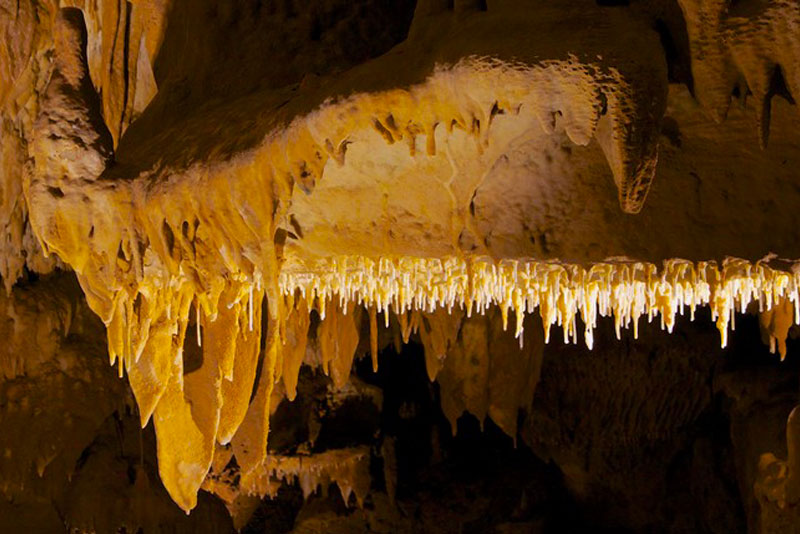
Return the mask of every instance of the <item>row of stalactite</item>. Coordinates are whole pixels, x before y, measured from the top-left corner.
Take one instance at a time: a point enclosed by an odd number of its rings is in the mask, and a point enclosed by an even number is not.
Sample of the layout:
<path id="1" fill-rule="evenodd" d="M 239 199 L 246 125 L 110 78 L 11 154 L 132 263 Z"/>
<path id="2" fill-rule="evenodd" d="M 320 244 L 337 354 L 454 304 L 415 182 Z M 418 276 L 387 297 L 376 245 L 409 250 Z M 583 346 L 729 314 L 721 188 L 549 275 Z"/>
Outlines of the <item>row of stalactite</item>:
<path id="1" fill-rule="evenodd" d="M 709 306 L 721 335 L 722 348 L 726 347 L 729 328 L 735 328 L 735 311 L 744 313 L 753 302 L 761 313 L 788 315 L 788 321 L 800 321 L 800 264 L 775 260 L 752 263 L 729 257 L 720 264 L 712 261 L 695 263 L 676 259 L 666 260 L 660 271 L 655 264 L 629 261 L 600 262 L 588 267 L 551 261 L 523 260 L 505 260 L 497 262 L 485 257 L 461 258 L 384 258 L 377 260 L 353 256 L 319 260 L 313 265 L 285 266 L 278 282 L 284 295 L 298 295 L 311 304 L 317 302 L 324 318 L 326 301 L 337 298 L 340 303 L 356 302 L 384 313 L 387 327 L 389 309 L 398 314 L 415 310 L 462 309 L 468 317 L 475 311 L 483 314 L 491 305 L 500 307 L 505 329 L 510 309 L 516 313 L 515 337 L 522 335 L 524 317 L 538 309 L 544 328 L 545 342 L 549 341 L 551 325 L 562 326 L 564 342 L 578 342 L 577 317 L 583 321 L 585 344 L 591 349 L 598 316 L 613 316 L 617 338 L 622 328 L 632 328 L 636 338 L 640 318 L 646 315 L 648 322 L 659 316 L 661 326 L 671 332 L 677 316 L 688 312 L 692 321 L 699 306 Z"/>
<path id="2" fill-rule="evenodd" d="M 126 371 L 140 411 L 143 426 L 152 416 L 158 438 L 159 469 L 166 488 L 181 507 L 190 509 L 216 455 L 233 453 L 241 471 L 241 485 L 258 492 L 260 474 L 267 460 L 266 447 L 274 385 L 281 380 L 289 400 L 295 399 L 298 372 L 310 351 L 337 388 L 346 384 L 359 344 L 363 322 L 368 322 L 373 367 L 377 369 L 380 322 L 388 326 L 390 313 L 396 316 L 396 329 L 402 343 L 416 332 L 425 347 L 429 377 L 441 381 L 443 408 L 452 426 L 465 409 L 482 419 L 489 414 L 512 438 L 516 433 L 516 411 L 532 394 L 538 375 L 537 355 L 555 323 L 562 327 L 565 341 L 577 341 L 578 317 L 583 322 L 586 345 L 591 348 L 598 316 L 613 316 L 618 337 L 622 327 L 636 329 L 640 318 L 660 318 L 661 326 L 671 331 L 678 313 L 693 317 L 698 306 L 709 305 L 725 346 L 728 329 L 735 327 L 735 313 L 752 307 L 761 312 L 761 324 L 783 356 L 788 329 L 797 315 L 800 275 L 793 264 L 774 260 L 754 263 L 731 258 L 721 263 L 668 260 L 660 271 L 652 264 L 622 261 L 599 263 L 590 267 L 529 260 L 495 262 L 484 257 L 435 259 L 407 258 L 371 260 L 360 256 L 321 260 L 311 267 L 287 262 L 277 279 L 278 297 L 267 298 L 267 311 L 262 318 L 262 304 L 268 293 L 261 283 L 246 281 L 221 281 L 202 295 L 195 295 L 193 284 L 174 279 L 160 284 L 142 285 L 136 297 L 118 291 L 108 326 L 109 354 Z M 516 393 L 491 392 L 491 377 L 505 374 L 499 359 L 516 353 L 505 365 L 512 370 L 522 365 L 522 381 L 510 388 Z M 184 368 L 184 354 L 202 344 L 202 365 L 189 373 Z M 514 311 L 515 335 L 501 335 L 509 321 L 509 311 Z M 525 327 L 537 307 L 543 328 Z M 478 372 L 470 384 L 462 384 L 457 377 Z M 312 311 L 320 316 L 312 337 Z M 472 360 L 479 369 L 458 369 Z"/>

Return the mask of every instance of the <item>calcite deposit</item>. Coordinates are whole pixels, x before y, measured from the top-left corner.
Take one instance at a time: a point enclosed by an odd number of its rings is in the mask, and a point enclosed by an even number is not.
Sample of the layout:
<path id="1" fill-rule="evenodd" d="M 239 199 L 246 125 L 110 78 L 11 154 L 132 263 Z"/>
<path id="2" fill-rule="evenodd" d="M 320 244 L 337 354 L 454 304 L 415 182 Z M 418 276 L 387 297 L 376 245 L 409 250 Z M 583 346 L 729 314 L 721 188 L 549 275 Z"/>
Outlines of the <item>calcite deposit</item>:
<path id="1" fill-rule="evenodd" d="M 778 532 L 800 530 L 796 414 L 786 418 L 797 397 L 793 343 L 800 320 L 800 148 L 795 101 L 800 95 L 800 4 L 794 0 L 515 1 L 511 0 L 115 1 L 0 0 L 0 272 L 5 288 L 0 326 L 0 529 L 65 528 L 71 532 L 248 531 L 354 531 L 552 531 L 600 527 L 639 531 Z M 484 472 L 486 484 L 525 489 L 515 503 L 474 501 L 460 518 L 446 518 L 458 505 L 424 497 L 433 477 L 442 489 L 460 479 L 462 454 L 486 455 L 485 447 L 521 463 L 547 490 Z M 689 487 L 674 488 L 668 466 L 691 471 Z M 762 430 L 754 406 L 766 407 Z"/>

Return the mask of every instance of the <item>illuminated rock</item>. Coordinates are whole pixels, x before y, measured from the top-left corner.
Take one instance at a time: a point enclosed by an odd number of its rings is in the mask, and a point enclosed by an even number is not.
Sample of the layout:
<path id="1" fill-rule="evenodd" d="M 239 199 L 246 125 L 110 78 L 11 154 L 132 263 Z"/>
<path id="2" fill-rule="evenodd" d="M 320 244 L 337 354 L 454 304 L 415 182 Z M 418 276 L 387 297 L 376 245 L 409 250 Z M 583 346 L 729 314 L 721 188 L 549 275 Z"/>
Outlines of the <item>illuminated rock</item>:
<path id="1" fill-rule="evenodd" d="M 492 421 L 516 442 L 519 411 L 530 408 L 554 325 L 565 342 L 592 346 L 600 318 L 611 317 L 618 341 L 628 329 L 636 340 L 645 317 L 671 333 L 680 317 L 708 306 L 725 348 L 739 313 L 758 312 L 765 341 L 784 358 L 791 325 L 800 323 L 800 264 L 764 254 L 798 257 L 795 170 L 800 161 L 796 124 L 777 105 L 772 150 L 756 155 L 741 148 L 748 114 L 728 109 L 733 86 L 752 91 L 762 146 L 770 129 L 772 95 L 784 89 L 797 98 L 798 7 L 790 1 L 729 3 L 681 0 L 697 101 L 718 120 L 730 114 L 726 131 L 703 123 L 686 88 L 670 82 L 665 30 L 634 8 L 607 9 L 601 2 L 534 3 L 524 8 L 510 0 L 366 4 L 365 11 L 340 2 L 323 17 L 289 2 L 255 7 L 150 0 L 139 2 L 23 2 L 1 7 L 0 32 L 10 44 L 0 57 L 0 273 L 9 292 L 17 279 L 60 269 L 74 270 L 89 306 L 106 327 L 108 358 L 130 385 L 142 427 L 154 421 L 161 481 L 177 505 L 190 512 L 202 486 L 225 495 L 230 508 L 249 515 L 258 496 L 275 494 L 275 480 L 299 480 L 305 494 L 330 481 L 362 502 L 369 488 L 366 453 L 268 454 L 270 419 L 284 398 L 295 401 L 302 366 L 318 364 L 337 390 L 346 389 L 354 360 L 370 351 L 374 373 L 388 336 L 398 351 L 413 338 L 423 343 L 428 378 L 438 382 L 443 410 L 454 433 L 464 411 Z M 23 357 L 17 319 L 28 329 L 33 321 L 9 305 L 8 353 L 0 353 L 0 368 L 9 381 L 42 362 Z M 68 331 L 70 308 L 55 297 L 40 302 L 41 347 L 52 353 L 57 325 Z M 236 465 L 235 492 L 215 478 L 230 465 Z M 407 23 L 375 21 L 407 13 Z"/>

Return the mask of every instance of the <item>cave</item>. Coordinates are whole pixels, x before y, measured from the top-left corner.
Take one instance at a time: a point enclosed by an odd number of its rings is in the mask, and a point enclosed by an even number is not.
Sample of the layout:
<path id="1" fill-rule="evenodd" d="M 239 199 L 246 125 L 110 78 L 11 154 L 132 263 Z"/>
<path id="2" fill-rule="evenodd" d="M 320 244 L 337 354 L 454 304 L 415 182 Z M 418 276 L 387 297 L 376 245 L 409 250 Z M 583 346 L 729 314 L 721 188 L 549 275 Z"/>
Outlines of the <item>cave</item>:
<path id="1" fill-rule="evenodd" d="M 800 111 L 800 1 L 788 0 L 0 0 L 0 397 L 0 533 L 136 534 L 561 533 L 800 533 Z"/>

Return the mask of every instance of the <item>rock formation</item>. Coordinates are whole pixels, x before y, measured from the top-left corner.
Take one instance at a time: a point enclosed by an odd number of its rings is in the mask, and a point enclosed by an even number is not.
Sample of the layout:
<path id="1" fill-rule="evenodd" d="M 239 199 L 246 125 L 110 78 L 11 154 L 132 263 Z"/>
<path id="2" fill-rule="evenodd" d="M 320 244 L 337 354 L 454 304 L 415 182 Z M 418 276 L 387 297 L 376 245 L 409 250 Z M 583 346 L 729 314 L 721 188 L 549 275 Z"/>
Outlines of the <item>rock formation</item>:
<path id="1" fill-rule="evenodd" d="M 259 1 L 153 0 L 0 1 L 0 241 L 4 346 L 0 348 L 0 528 L 88 532 L 373 530 L 378 531 L 542 531 L 593 524 L 636 531 L 782 532 L 800 529 L 796 415 L 797 388 L 792 344 L 800 319 L 800 198 L 796 100 L 800 94 L 800 4 L 795 0 L 539 0 Z M 500 459 L 478 484 L 508 485 L 523 492 L 513 508 L 502 500 L 448 520 L 453 503 L 422 504 L 428 476 L 448 479 L 464 467 L 458 454 L 484 454 L 487 448 L 520 462 L 556 490 L 538 490 L 510 474 Z M 690 486 L 677 488 L 672 468 L 684 474 Z M 770 414 L 759 428 L 758 406 Z M 535 511 L 557 501 L 551 515 Z"/>

